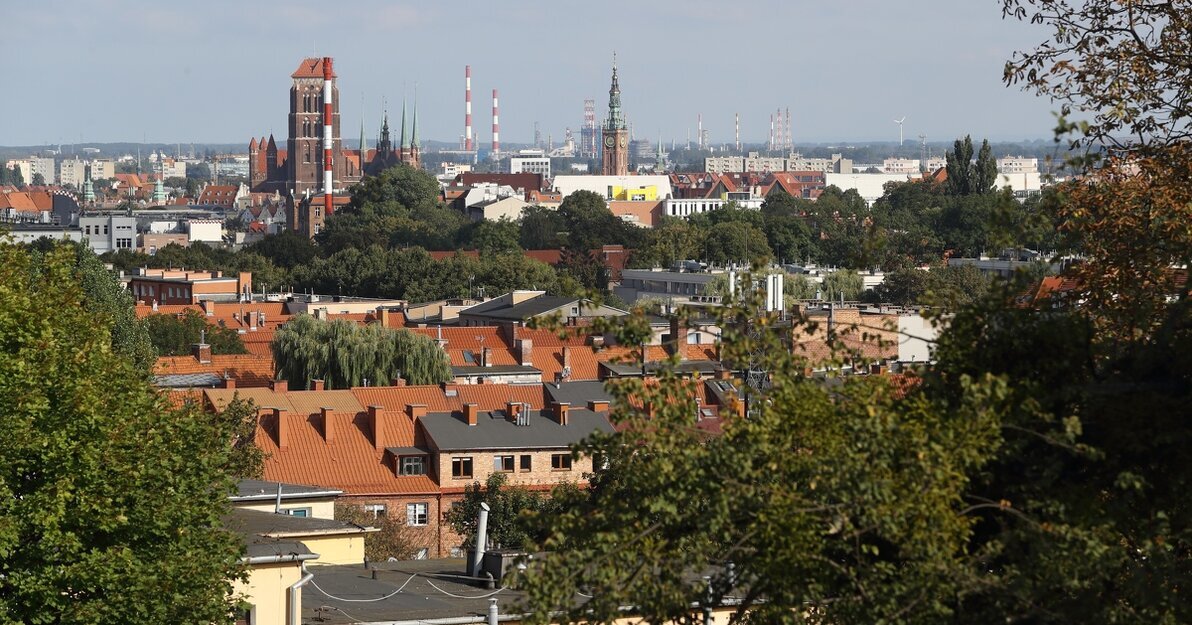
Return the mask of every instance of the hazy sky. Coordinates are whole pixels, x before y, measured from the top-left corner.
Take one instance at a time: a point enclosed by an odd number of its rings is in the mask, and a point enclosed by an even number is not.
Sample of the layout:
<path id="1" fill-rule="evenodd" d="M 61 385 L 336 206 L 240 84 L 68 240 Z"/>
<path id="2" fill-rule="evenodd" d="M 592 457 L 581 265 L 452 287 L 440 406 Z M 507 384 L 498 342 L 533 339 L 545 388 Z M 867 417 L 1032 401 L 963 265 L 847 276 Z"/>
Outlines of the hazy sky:
<path id="1" fill-rule="evenodd" d="M 5 35 L 0 42 L 7 84 L 0 102 L 0 145 L 126 141 L 175 142 L 238 142 L 270 132 L 285 136 L 289 75 L 305 56 L 334 56 L 339 79 L 343 134 L 354 147 L 363 114 L 368 138 L 377 132 L 382 97 L 388 98 L 391 123 L 397 124 L 403 93 L 412 99 L 417 84 L 422 139 L 455 141 L 463 131 L 464 65 L 473 66 L 473 123 L 482 141 L 490 141 L 491 89 L 500 89 L 502 140 L 510 142 L 531 141 L 535 121 L 559 143 L 568 125 L 578 135 L 585 98 L 596 98 L 598 117 L 606 110 L 612 51 L 617 51 L 625 111 L 639 138 L 685 141 L 700 112 L 714 144 L 733 140 L 733 113 L 740 113 L 743 141 L 765 141 L 770 111 L 790 107 L 796 142 L 898 140 L 895 118 L 905 116 L 906 139 L 947 140 L 966 133 L 998 140 L 1050 138 L 1054 105 L 1001 83 L 1002 67 L 1011 52 L 1045 39 L 1043 29 L 1000 19 L 1000 0 L 679 1 L 615 0 L 383 1 L 228 0 L 135 2 L 116 0 L 51 0 L 19 3 L 4 0 Z"/>

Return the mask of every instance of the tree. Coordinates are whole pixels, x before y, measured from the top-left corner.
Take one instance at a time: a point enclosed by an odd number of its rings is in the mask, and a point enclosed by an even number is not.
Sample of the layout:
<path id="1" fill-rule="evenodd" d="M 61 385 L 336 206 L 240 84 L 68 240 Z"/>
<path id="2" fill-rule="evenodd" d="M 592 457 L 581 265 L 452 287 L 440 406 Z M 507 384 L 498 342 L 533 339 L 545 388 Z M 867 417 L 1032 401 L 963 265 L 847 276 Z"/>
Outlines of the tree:
<path id="1" fill-rule="evenodd" d="M 1006 63 L 1003 77 L 1006 85 L 1018 85 L 1061 103 L 1061 131 L 1080 130 L 1075 141 L 1095 149 L 1105 146 L 1120 149 L 1143 150 L 1155 156 L 1166 146 L 1180 144 L 1192 137 L 1192 127 L 1187 122 L 1192 112 L 1188 97 L 1172 97 L 1186 92 L 1187 85 L 1192 83 L 1192 58 L 1189 54 L 1188 32 L 1192 32 L 1192 8 L 1186 0 L 1144 3 L 1095 0 L 1073 3 L 1050 0 L 1002 0 L 1004 16 L 1041 25 L 1052 30 L 1050 37 L 1032 49 L 1018 52 Z M 1073 110 L 1089 117 L 1078 124 L 1069 124 L 1064 120 Z"/>
<path id="2" fill-rule="evenodd" d="M 509 486 L 504 473 L 492 473 L 483 485 L 478 482 L 466 485 L 463 500 L 452 506 L 444 517 L 446 521 L 456 533 L 464 537 L 464 543 L 475 546 L 478 516 L 482 502 L 490 506 L 487 528 L 488 544 L 494 548 L 519 549 L 528 548 L 545 537 L 541 533 L 541 519 L 559 511 L 564 503 L 573 499 L 578 492 L 576 485 L 569 483 L 556 485 L 550 494 L 530 490 L 521 486 Z"/>
<path id="3" fill-rule="evenodd" d="M 963 140 L 959 139 L 955 141 L 953 150 L 946 153 L 947 171 L 947 187 L 951 194 L 964 196 L 987 193 L 992 190 L 997 178 L 996 161 L 992 155 L 992 150 L 987 140 L 983 140 L 977 159 L 973 161 L 973 147 L 971 136 L 966 135 Z"/>
<path id="4" fill-rule="evenodd" d="M 31 184 L 34 186 L 44 186 L 46 183 L 44 176 L 39 172 L 32 174 Z"/>
<path id="5" fill-rule="evenodd" d="M 61 248 L 47 255 L 36 272 L 29 254 L 13 246 L 0 245 L 0 337 L 0 405 L 5 406 L 4 443 L 0 448 L 0 609 L 11 622 L 130 623 L 232 623 L 231 581 L 240 575 L 241 539 L 224 530 L 221 519 L 233 491 L 228 430 L 191 406 L 176 410 L 150 386 L 143 369 L 112 349 L 112 318 L 90 312 L 71 249 Z"/>
<path id="6" fill-rule="evenodd" d="M 825 276 L 822 283 L 822 297 L 828 301 L 860 301 L 865 291 L 862 277 L 857 272 L 848 270 L 838 270 L 830 273 Z"/>
<path id="7" fill-rule="evenodd" d="M 245 248 L 246 250 L 260 255 L 280 267 L 288 270 L 300 265 L 308 263 L 318 255 L 318 249 L 311 240 L 295 231 L 289 229 L 285 229 L 277 234 L 269 235 Z"/>
<path id="8" fill-rule="evenodd" d="M 735 263 L 749 265 L 755 262 L 768 262 L 772 255 L 764 232 L 755 226 L 743 221 L 725 221 L 711 226 L 707 231 L 704 244 L 707 261 L 720 264 Z"/>
<path id="9" fill-rule="evenodd" d="M 665 370 L 655 383 L 626 378 L 611 385 L 616 433 L 591 435 L 576 451 L 602 459 L 589 490 L 568 498 L 546 522 L 545 556 L 532 560 L 519 584 L 526 590 L 529 620 L 604 623 L 620 621 L 628 604 L 644 622 L 702 622 L 701 608 L 717 606 L 731 595 L 740 607 L 730 622 L 918 623 L 944 621 L 957 597 L 975 581 L 965 556 L 971 530 L 963 497 L 970 476 L 996 451 L 999 382 L 970 379 L 965 402 L 942 411 L 921 395 L 899 391 L 879 376 L 865 376 L 830 386 L 804 374 L 805 363 L 790 352 L 785 334 L 773 331 L 777 318 L 758 314 L 753 304 L 723 311 L 723 356 L 733 363 L 756 356 L 770 383 L 767 389 L 749 390 L 750 418 L 732 418 L 726 409 L 722 435 L 710 436 L 692 422 L 690 403 L 693 383 Z"/>
<path id="10" fill-rule="evenodd" d="M 500 221 L 484 220 L 476 223 L 471 230 L 469 238 L 470 246 L 484 254 L 507 252 L 520 252 L 519 240 L 520 230 L 518 223 L 503 217 Z"/>
<path id="11" fill-rule="evenodd" d="M 307 315 L 298 315 L 277 330 L 271 345 L 279 376 L 287 380 L 297 388 L 305 388 L 311 380 L 324 380 L 327 389 L 341 389 L 370 384 L 386 384 L 399 377 L 411 384 L 435 384 L 447 381 L 451 375 L 446 353 L 431 339 L 405 330 L 394 330 L 375 324 L 361 326 L 346 320 L 321 321 Z"/>
<path id="12" fill-rule="evenodd" d="M 563 218 L 557 211 L 539 206 L 530 206 L 523 210 L 521 219 L 520 246 L 524 249 L 530 250 L 543 249 L 557 249 L 562 247 L 562 238 L 566 232 L 567 226 Z"/>
<path id="13" fill-rule="evenodd" d="M 147 375 L 155 359 L 155 353 L 144 322 L 136 318 L 133 299 L 130 293 L 103 264 L 88 246 L 68 242 L 56 244 L 47 251 L 34 250 L 31 254 L 31 270 L 35 275 L 44 276 L 48 269 L 47 264 L 55 254 L 64 254 L 72 259 L 75 280 L 80 284 L 85 296 L 83 302 L 88 313 L 111 324 L 110 329 L 111 349 L 120 355 L 128 358 Z"/>
<path id="14" fill-rule="evenodd" d="M 416 550 L 414 537 L 410 536 L 411 530 L 407 525 L 405 518 L 396 516 L 378 516 L 358 505 L 336 503 L 334 514 L 336 520 L 344 521 L 364 527 L 376 527 L 379 531 L 366 534 L 364 540 L 365 559 L 375 562 L 383 562 L 391 558 L 399 560 L 410 559 L 415 555 Z"/>
<path id="15" fill-rule="evenodd" d="M 181 356 L 190 354 L 192 346 L 203 340 L 210 346 L 212 354 L 244 354 L 248 353 L 238 333 L 234 330 L 214 325 L 208 322 L 203 314 L 195 310 L 188 310 L 180 314 L 152 314 L 143 319 L 152 344 L 158 356 Z"/>

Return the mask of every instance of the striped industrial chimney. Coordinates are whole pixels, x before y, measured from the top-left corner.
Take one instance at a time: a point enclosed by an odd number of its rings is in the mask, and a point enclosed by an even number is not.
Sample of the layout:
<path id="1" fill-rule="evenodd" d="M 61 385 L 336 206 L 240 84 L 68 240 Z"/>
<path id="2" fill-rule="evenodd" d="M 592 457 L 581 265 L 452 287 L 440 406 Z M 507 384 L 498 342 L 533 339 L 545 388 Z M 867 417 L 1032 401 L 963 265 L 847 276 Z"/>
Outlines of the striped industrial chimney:
<path id="1" fill-rule="evenodd" d="M 323 116 L 323 144 L 324 178 L 323 182 L 324 200 L 324 215 L 331 215 L 333 211 L 333 173 L 332 152 L 333 130 L 333 110 L 332 81 L 333 73 L 331 57 L 323 57 L 323 101 L 324 105 Z"/>
<path id="2" fill-rule="evenodd" d="M 498 90 L 493 88 L 492 97 L 492 150 L 493 158 L 496 158 L 500 153 L 499 130 L 499 118 L 498 95 Z"/>
<path id="3" fill-rule="evenodd" d="M 470 65 L 465 67 L 465 144 L 464 148 L 466 152 L 474 150 L 473 141 L 472 118 L 472 101 L 471 78 L 471 72 Z"/>

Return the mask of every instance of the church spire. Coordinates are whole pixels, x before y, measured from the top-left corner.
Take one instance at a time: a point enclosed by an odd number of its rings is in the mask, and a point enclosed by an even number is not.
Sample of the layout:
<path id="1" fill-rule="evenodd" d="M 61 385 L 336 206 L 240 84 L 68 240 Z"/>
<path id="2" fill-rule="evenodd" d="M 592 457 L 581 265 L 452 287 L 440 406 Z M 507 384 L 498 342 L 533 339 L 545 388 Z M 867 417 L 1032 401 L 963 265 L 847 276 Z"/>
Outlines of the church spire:
<path id="1" fill-rule="evenodd" d="M 607 129 L 614 130 L 625 129 L 626 125 L 621 108 L 621 92 L 619 86 L 616 63 L 616 55 L 614 51 L 613 56 L 612 76 L 609 94 L 609 110 L 607 119 L 605 125 Z"/>
<path id="2" fill-rule="evenodd" d="M 658 141 L 655 168 L 654 174 L 662 174 L 665 170 L 665 160 L 663 152 L 663 145 L 661 137 L 661 133 L 660 132 Z"/>
<path id="3" fill-rule="evenodd" d="M 401 141 L 400 148 L 403 150 L 408 150 L 410 146 L 410 140 L 409 129 L 406 118 L 407 108 L 406 100 L 403 96 L 403 105 L 401 127 Z"/>
<path id="4" fill-rule="evenodd" d="M 364 118 L 363 111 L 362 113 L 360 130 L 359 145 L 359 149 L 362 165 L 367 149 L 365 135 Z"/>
<path id="5" fill-rule="evenodd" d="M 417 93 L 417 86 L 415 86 L 415 93 L 413 106 L 412 123 L 412 141 L 411 143 L 413 148 L 419 148 L 418 116 L 417 111 L 418 106 Z"/>

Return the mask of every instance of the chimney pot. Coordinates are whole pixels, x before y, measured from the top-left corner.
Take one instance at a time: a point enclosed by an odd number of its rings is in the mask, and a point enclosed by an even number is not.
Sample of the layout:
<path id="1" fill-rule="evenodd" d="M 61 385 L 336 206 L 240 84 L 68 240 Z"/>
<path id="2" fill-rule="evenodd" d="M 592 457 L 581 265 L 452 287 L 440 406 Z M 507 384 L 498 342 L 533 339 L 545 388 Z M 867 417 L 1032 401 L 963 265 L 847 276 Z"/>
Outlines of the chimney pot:
<path id="1" fill-rule="evenodd" d="M 270 387 L 274 392 L 279 393 L 283 393 L 288 391 L 288 381 L 284 379 L 276 379 L 271 382 Z"/>
<path id="2" fill-rule="evenodd" d="M 489 367 L 493 366 L 492 359 L 492 350 L 488 347 L 484 347 L 482 350 L 482 367 Z"/>
<path id="3" fill-rule="evenodd" d="M 562 351 L 562 367 L 566 368 L 570 367 L 570 347 L 564 346 L 561 351 Z"/>
<path id="4" fill-rule="evenodd" d="M 325 388 L 325 384 L 324 380 L 320 379 L 313 379 L 310 383 L 310 389 L 314 391 L 323 391 Z"/>
<path id="5" fill-rule="evenodd" d="M 223 389 L 236 389 L 236 379 L 225 374 L 223 382 Z"/>
<path id="6" fill-rule="evenodd" d="M 472 426 L 476 426 L 478 423 L 478 405 L 474 403 L 464 404 L 464 414 L 467 425 Z"/>
<path id="7" fill-rule="evenodd" d="M 519 363 L 523 366 L 532 366 L 533 341 L 528 338 L 517 339 L 517 344 L 519 359 Z"/>
<path id="8" fill-rule="evenodd" d="M 590 400 L 588 403 L 588 409 L 594 412 L 607 412 L 609 409 L 609 402 L 605 400 Z"/>

